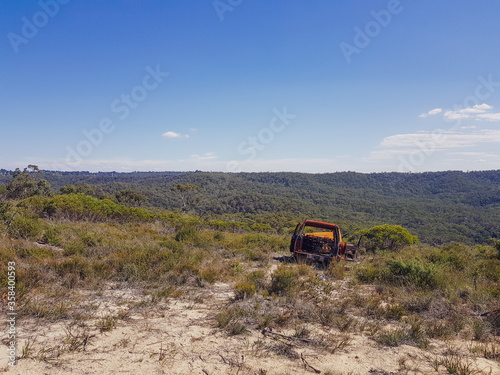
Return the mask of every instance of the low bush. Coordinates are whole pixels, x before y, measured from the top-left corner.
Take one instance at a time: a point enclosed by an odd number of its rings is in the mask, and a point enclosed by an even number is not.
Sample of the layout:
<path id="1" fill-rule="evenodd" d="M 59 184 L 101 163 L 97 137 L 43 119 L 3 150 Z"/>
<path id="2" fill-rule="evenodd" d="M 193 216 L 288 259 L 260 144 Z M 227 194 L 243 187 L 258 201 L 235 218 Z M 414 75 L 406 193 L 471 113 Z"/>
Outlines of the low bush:
<path id="1" fill-rule="evenodd" d="M 252 272 L 246 276 L 246 279 L 249 284 L 255 285 L 256 289 L 260 290 L 265 289 L 266 285 L 266 276 L 264 271 L 257 270 Z"/>
<path id="2" fill-rule="evenodd" d="M 46 197 L 36 196 L 23 200 L 19 205 L 36 213 L 41 216 L 59 218 L 75 221 L 81 220 L 100 221 L 118 221 L 122 222 L 135 220 L 140 221 L 149 221 L 154 217 L 143 209 L 135 208 L 130 208 L 116 203 L 108 199 L 97 199 L 80 193 L 78 194 L 59 195 L 52 197 Z"/>
<path id="3" fill-rule="evenodd" d="M 255 294 L 256 288 L 256 286 L 247 282 L 240 282 L 235 285 L 234 289 L 235 297 L 236 300 L 242 300 L 247 298 Z"/>
<path id="4" fill-rule="evenodd" d="M 431 289 L 437 287 L 437 276 L 434 268 L 427 264 L 414 261 L 389 260 L 387 263 L 387 268 L 382 275 L 383 279 L 388 282 L 400 285 L 413 285 L 425 289 Z"/>
<path id="5" fill-rule="evenodd" d="M 181 242 L 181 241 L 185 242 L 190 241 L 196 241 L 198 238 L 198 234 L 195 228 L 190 226 L 189 226 L 179 229 L 175 236 L 175 240 Z"/>
<path id="6" fill-rule="evenodd" d="M 403 227 L 396 225 L 389 225 L 381 225 L 375 226 L 369 229 L 360 231 L 359 233 L 362 237 L 362 244 L 368 251 L 383 250 L 399 250 L 406 246 L 419 243 L 419 241 L 417 237 L 411 234 Z"/>
<path id="7" fill-rule="evenodd" d="M 297 270 L 291 266 L 281 265 L 274 271 L 271 277 L 271 283 L 268 290 L 269 294 L 284 295 L 290 293 L 297 284 L 298 274 Z"/>
<path id="8" fill-rule="evenodd" d="M 42 230 L 42 225 L 38 216 L 36 215 L 25 215 L 21 214 L 14 217 L 8 230 L 8 235 L 15 238 L 34 241 L 38 240 L 41 234 Z"/>
<path id="9" fill-rule="evenodd" d="M 414 346 L 421 348 L 427 348 L 429 344 L 429 340 L 426 338 L 425 331 L 422 329 L 420 319 L 416 316 L 410 316 L 407 320 L 408 326 L 405 328 L 401 328 L 387 332 L 382 332 L 375 336 L 375 341 L 383 345 L 390 346 L 398 346 L 404 344 Z"/>

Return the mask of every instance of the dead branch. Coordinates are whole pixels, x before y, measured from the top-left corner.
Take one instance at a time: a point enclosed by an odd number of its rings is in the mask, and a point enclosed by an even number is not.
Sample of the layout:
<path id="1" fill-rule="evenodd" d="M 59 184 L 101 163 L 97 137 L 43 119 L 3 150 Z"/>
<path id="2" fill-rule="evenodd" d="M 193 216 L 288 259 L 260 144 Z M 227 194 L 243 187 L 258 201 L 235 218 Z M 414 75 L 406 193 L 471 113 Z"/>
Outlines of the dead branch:
<path id="1" fill-rule="evenodd" d="M 281 337 L 289 340 L 293 340 L 300 341 L 306 343 L 311 343 L 311 340 L 295 337 L 273 332 L 267 329 L 265 329 L 261 331 L 263 335 L 266 336 L 266 334 L 269 334 Z"/>
<path id="2" fill-rule="evenodd" d="M 321 371 L 315 368 L 308 363 L 303 356 L 303 353 L 301 353 L 301 359 L 304 364 L 306 369 L 308 368 L 312 369 L 315 373 L 320 374 L 321 372 Z"/>

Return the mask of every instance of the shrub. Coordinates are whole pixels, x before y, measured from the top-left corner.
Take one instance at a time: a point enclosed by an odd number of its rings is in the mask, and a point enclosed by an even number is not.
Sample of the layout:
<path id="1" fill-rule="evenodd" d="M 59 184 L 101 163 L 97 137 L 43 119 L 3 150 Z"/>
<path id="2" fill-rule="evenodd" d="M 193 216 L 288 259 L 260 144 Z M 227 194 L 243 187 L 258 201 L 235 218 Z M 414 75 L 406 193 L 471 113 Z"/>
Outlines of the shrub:
<path id="1" fill-rule="evenodd" d="M 380 267 L 376 267 L 374 264 L 368 263 L 356 270 L 356 274 L 357 278 L 360 282 L 367 283 L 371 283 L 381 278 L 381 271 Z"/>
<path id="2" fill-rule="evenodd" d="M 63 254 L 66 256 L 79 255 L 84 255 L 85 253 L 86 246 L 80 241 L 72 241 L 64 245 L 64 250 Z"/>
<path id="3" fill-rule="evenodd" d="M 481 319 L 477 318 L 472 321 L 472 325 L 473 333 L 474 340 L 481 341 L 485 339 L 488 336 L 490 328 L 488 324 L 489 323 L 487 323 Z"/>
<path id="4" fill-rule="evenodd" d="M 176 234 L 175 237 L 176 242 L 177 241 L 192 241 L 196 240 L 198 236 L 196 231 L 194 227 L 189 226 L 181 228 Z"/>
<path id="5" fill-rule="evenodd" d="M 412 235 L 403 227 L 396 225 L 385 225 L 381 225 L 375 226 L 367 230 L 363 230 L 358 233 L 363 236 L 362 244 L 368 251 L 383 250 L 398 250 L 406 246 L 420 242 L 416 236 Z"/>
<path id="6" fill-rule="evenodd" d="M 253 233 L 243 236 L 242 243 L 250 247 L 256 247 L 268 252 L 271 251 L 278 251 L 283 250 L 288 248 L 289 244 L 289 238 L 280 237 L 278 236 L 261 233 Z"/>
<path id="7" fill-rule="evenodd" d="M 240 308 L 236 307 L 226 307 L 221 310 L 216 316 L 217 326 L 220 328 L 226 328 L 230 323 L 244 315 L 244 313 Z"/>
<path id="8" fill-rule="evenodd" d="M 448 265 L 455 269 L 460 270 L 465 270 L 466 262 L 457 255 L 452 253 L 446 253 L 441 251 L 439 252 L 434 252 L 428 255 L 427 258 L 430 262 L 439 265 Z"/>
<path id="9" fill-rule="evenodd" d="M 10 208 L 10 206 L 8 203 L 0 202 L 0 221 L 8 221 L 10 218 L 9 212 Z M 5 185 L 1 185 L 0 183 L 0 187 Z M 0 193 L 1 195 L 1 191 Z"/>
<path id="10" fill-rule="evenodd" d="M 16 253 L 19 258 L 25 258 L 32 257 L 40 259 L 51 258 L 54 254 L 53 250 L 42 248 L 19 248 L 21 249 L 16 249 Z"/>
<path id="11" fill-rule="evenodd" d="M 166 240 L 160 242 L 159 245 L 172 251 L 172 253 L 176 254 L 181 255 L 184 253 L 184 245 L 181 243 L 177 241 L 173 240 Z"/>
<path id="12" fill-rule="evenodd" d="M 210 284 L 214 284 L 217 279 L 217 271 L 211 268 L 207 269 L 205 269 L 201 271 L 199 276 L 200 276 L 201 279 L 209 283 Z"/>
<path id="13" fill-rule="evenodd" d="M 262 261 L 266 259 L 266 257 L 262 250 L 257 250 L 245 249 L 244 251 L 245 255 L 245 258 L 250 261 Z"/>
<path id="14" fill-rule="evenodd" d="M 71 259 L 66 260 L 60 263 L 55 266 L 57 274 L 62 277 L 66 275 L 74 275 L 78 276 L 80 280 L 86 279 L 91 273 L 91 268 L 89 263 L 87 259 L 82 257 L 76 256 Z"/>
<path id="15" fill-rule="evenodd" d="M 253 284 L 258 289 L 264 289 L 266 285 L 266 276 L 264 271 L 252 271 L 246 278 L 248 283 Z"/>
<path id="16" fill-rule="evenodd" d="M 404 344 L 414 346 L 421 348 L 427 348 L 429 344 L 428 340 L 425 336 L 425 331 L 421 328 L 421 324 L 419 318 L 415 316 L 412 316 L 407 319 L 408 327 L 406 328 L 401 328 L 391 331 L 387 332 L 383 332 L 375 336 L 375 341 L 383 345 L 390 346 L 398 346 Z"/>
<path id="17" fill-rule="evenodd" d="M 431 289 L 437 286 L 437 281 L 434 269 L 427 265 L 415 261 L 389 260 L 387 263 L 387 268 L 383 274 L 383 278 L 388 281 L 396 284 L 405 285 L 412 285 L 426 289 Z"/>
<path id="18" fill-rule="evenodd" d="M 270 233 L 274 233 L 274 231 L 270 224 L 266 223 L 267 224 L 260 223 L 256 223 L 250 226 L 250 227 L 253 231 L 258 232 Z"/>
<path id="19" fill-rule="evenodd" d="M 255 294 L 256 286 L 247 282 L 240 282 L 235 285 L 234 291 L 235 295 L 235 299 L 240 300 L 246 299 L 247 298 Z"/>
<path id="20" fill-rule="evenodd" d="M 37 240 L 40 235 L 42 230 L 42 226 L 39 219 L 36 215 L 25 216 L 21 215 L 17 215 L 11 223 L 8 232 L 9 235 L 15 238 L 23 239 L 28 240 Z"/>
<path id="21" fill-rule="evenodd" d="M 104 316 L 100 318 L 96 325 L 98 329 L 99 329 L 101 333 L 106 332 L 113 330 L 116 326 L 117 318 L 114 316 L 108 314 L 108 315 Z"/>
<path id="22" fill-rule="evenodd" d="M 58 229 L 54 227 L 49 227 L 51 228 L 46 229 L 43 234 L 42 239 L 43 242 L 55 246 L 60 246 L 61 244 L 61 239 L 57 236 L 59 235 L 59 231 Z"/>
<path id="23" fill-rule="evenodd" d="M 343 263 L 332 261 L 328 267 L 328 268 L 326 273 L 335 280 L 340 280 L 344 279 L 345 273 L 345 267 Z"/>
<path id="24" fill-rule="evenodd" d="M 406 310 L 405 312 L 404 307 L 398 304 L 392 304 L 394 305 L 390 305 L 386 306 L 383 314 L 386 319 L 393 320 L 400 320 L 405 314 L 406 316 Z"/>
<path id="25" fill-rule="evenodd" d="M 247 332 L 247 329 L 245 325 L 240 322 L 236 321 L 232 322 L 226 327 L 226 329 L 229 335 L 233 336 L 237 335 L 244 334 Z"/>
<path id="26" fill-rule="evenodd" d="M 289 266 L 281 266 L 276 269 L 272 275 L 270 288 L 269 289 L 269 294 L 285 295 L 289 293 L 293 288 L 296 284 L 296 280 L 297 276 L 298 276 L 293 268 Z"/>
<path id="27" fill-rule="evenodd" d="M 214 240 L 219 241 L 223 241 L 225 238 L 224 234 L 221 232 L 215 232 L 213 236 Z"/>
<path id="28" fill-rule="evenodd" d="M 130 208 L 116 203 L 108 199 L 97 199 L 81 193 L 75 194 L 60 195 L 53 197 L 44 197 L 36 196 L 23 200 L 19 205 L 43 216 L 52 217 L 59 217 L 70 220 L 80 220 L 103 221 L 113 220 L 124 221 L 133 220 L 146 221 L 151 220 L 153 216 L 144 210 L 137 208 Z"/>

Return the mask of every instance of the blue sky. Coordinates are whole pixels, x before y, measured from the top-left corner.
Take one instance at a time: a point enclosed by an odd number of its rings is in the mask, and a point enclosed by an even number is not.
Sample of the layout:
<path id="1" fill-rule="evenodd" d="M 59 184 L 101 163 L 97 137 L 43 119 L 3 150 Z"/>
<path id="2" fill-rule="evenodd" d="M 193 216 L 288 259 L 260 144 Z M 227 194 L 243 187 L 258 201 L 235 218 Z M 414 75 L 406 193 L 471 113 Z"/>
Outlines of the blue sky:
<path id="1" fill-rule="evenodd" d="M 376 1 L 236 0 L 205 1 L 115 0 L 45 0 L 37 1 L 4 1 L 0 3 L 0 168 L 12 169 L 34 163 L 44 169 L 106 171 L 165 170 L 334 172 L 348 170 L 366 172 L 500 169 L 500 5 L 499 1 L 403 0 Z"/>

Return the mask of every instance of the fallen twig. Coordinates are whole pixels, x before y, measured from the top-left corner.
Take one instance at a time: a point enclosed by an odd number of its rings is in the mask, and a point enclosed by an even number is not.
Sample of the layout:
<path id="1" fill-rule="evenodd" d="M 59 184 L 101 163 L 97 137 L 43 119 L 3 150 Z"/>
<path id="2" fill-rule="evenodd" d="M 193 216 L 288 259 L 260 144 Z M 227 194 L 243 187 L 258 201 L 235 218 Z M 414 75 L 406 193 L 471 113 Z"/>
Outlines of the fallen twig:
<path id="1" fill-rule="evenodd" d="M 267 329 L 265 329 L 261 331 L 263 335 L 266 336 L 266 334 L 269 334 L 281 337 L 286 339 L 300 341 L 306 343 L 310 343 L 311 341 L 311 340 L 295 337 L 273 332 Z"/>
<path id="2" fill-rule="evenodd" d="M 162 341 L 158 341 L 158 342 L 151 343 L 146 345 L 147 346 L 156 345 L 154 344 L 162 343 Z"/>
<path id="3" fill-rule="evenodd" d="M 315 368 L 308 363 L 303 356 L 303 353 L 301 353 L 301 359 L 304 364 L 306 369 L 309 367 L 310 368 L 316 373 L 319 374 L 321 373 L 321 371 Z"/>

